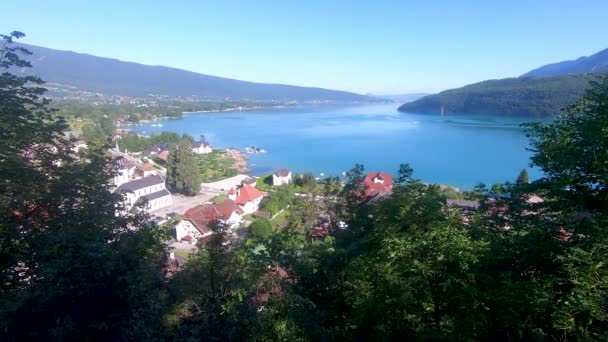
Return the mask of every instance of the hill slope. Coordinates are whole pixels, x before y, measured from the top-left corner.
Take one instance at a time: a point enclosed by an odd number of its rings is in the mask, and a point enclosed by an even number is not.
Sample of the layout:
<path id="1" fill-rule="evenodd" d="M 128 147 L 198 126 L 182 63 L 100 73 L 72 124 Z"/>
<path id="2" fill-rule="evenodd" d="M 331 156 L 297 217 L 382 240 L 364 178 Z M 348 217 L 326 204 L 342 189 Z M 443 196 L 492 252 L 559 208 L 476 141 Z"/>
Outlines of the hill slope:
<path id="1" fill-rule="evenodd" d="M 161 66 L 152 66 L 66 51 L 56 50 L 31 45 L 21 44 L 33 52 L 31 73 L 39 76 L 47 82 L 61 84 L 108 95 L 118 95 L 134 97 L 144 97 L 152 95 L 172 96 L 176 97 L 195 96 L 212 99 L 228 99 L 235 100 L 292 101 L 305 102 L 319 101 L 338 102 L 362 102 L 373 101 L 373 98 L 349 92 L 329 90 L 320 88 L 303 87 L 275 84 L 255 83 L 201 74 L 179 69 Z"/>
<path id="2" fill-rule="evenodd" d="M 588 87 L 590 82 L 597 75 L 591 74 L 579 74 L 540 78 L 524 77 L 485 81 L 445 91 L 400 106 L 398 111 L 419 113 L 440 114 L 443 105 L 444 115 L 455 114 L 482 114 L 531 116 L 540 117 L 557 115 L 564 106 L 574 103 L 578 98 Z"/>
<path id="3" fill-rule="evenodd" d="M 608 72 L 608 49 L 605 49 L 595 54 L 587 57 L 581 57 L 575 60 L 565 61 L 546 65 L 533 70 L 521 76 L 523 77 L 542 77 L 563 75 L 570 74 L 587 73 Z"/>

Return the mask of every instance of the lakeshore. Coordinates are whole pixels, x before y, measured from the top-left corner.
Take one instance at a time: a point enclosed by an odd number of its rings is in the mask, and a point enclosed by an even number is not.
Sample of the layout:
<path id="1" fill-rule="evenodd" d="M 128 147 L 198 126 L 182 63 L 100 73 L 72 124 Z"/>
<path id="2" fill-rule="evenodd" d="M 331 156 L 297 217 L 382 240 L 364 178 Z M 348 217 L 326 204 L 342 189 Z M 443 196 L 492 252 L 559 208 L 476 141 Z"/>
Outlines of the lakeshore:
<path id="1" fill-rule="evenodd" d="M 364 165 L 368 171 L 382 171 L 396 173 L 401 163 L 409 163 L 416 172 L 413 176 L 427 183 L 448 184 L 463 190 L 470 190 L 479 183 L 491 184 L 514 180 L 523 168 L 529 168 L 528 141 L 520 124 L 526 121 L 520 118 L 475 115 L 444 118 L 437 116 L 397 112 L 397 104 L 342 106 L 302 106 L 245 111 L 211 112 L 201 115 L 186 115 L 178 119 L 157 120 L 163 127 L 155 127 L 150 124 L 131 126 L 132 130 L 140 134 L 149 135 L 167 131 L 194 136 L 204 134 L 212 146 L 229 146 L 234 149 L 242 150 L 251 146 L 259 146 L 268 152 L 243 155 L 240 161 L 240 169 L 253 175 L 260 176 L 284 167 L 298 173 L 311 172 L 317 177 L 330 176 L 341 176 L 357 163 Z M 541 175 L 539 170 L 529 169 L 531 179 L 536 179 Z"/>

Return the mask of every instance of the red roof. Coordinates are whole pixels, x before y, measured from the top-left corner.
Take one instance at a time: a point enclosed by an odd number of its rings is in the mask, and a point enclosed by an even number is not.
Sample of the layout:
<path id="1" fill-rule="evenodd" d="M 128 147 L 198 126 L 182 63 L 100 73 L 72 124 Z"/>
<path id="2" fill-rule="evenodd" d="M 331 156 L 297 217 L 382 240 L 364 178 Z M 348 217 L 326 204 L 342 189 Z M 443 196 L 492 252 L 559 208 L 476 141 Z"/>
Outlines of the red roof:
<path id="1" fill-rule="evenodd" d="M 389 187 L 393 185 L 393 177 L 392 175 L 388 173 L 378 172 L 371 172 L 369 173 L 368 173 L 364 181 L 364 183 L 368 184 L 374 183 L 374 178 L 378 178 L 383 180 L 383 183 L 375 183 L 378 184 L 383 184 Z"/>
<path id="2" fill-rule="evenodd" d="M 243 214 L 242 209 L 233 201 L 228 199 L 223 202 L 215 205 L 209 204 L 201 205 L 188 209 L 182 218 L 191 222 L 203 235 L 211 231 L 208 224 L 221 218 L 228 219 L 235 211 L 239 214 Z"/>
<path id="3" fill-rule="evenodd" d="M 219 204 L 215 204 L 215 207 L 219 212 L 223 218 L 227 219 L 231 216 L 233 212 L 237 212 L 239 214 L 243 214 L 243 212 L 241 208 L 231 199 L 227 199 Z"/>
<path id="4" fill-rule="evenodd" d="M 162 160 L 167 161 L 168 159 L 169 152 L 167 151 L 161 151 L 158 155 L 158 157 Z"/>
<path id="5" fill-rule="evenodd" d="M 393 178 L 391 174 L 379 172 L 371 172 L 367 174 L 367 175 L 363 183 L 367 185 L 366 194 L 368 196 L 374 196 L 381 193 L 386 193 L 391 191 L 393 183 Z M 384 182 L 374 182 L 374 179 L 379 179 Z"/>
<path id="6" fill-rule="evenodd" d="M 247 203 L 252 201 L 265 195 L 265 193 L 255 188 L 248 184 L 246 184 L 240 189 L 240 193 L 236 200 L 236 203 L 240 205 L 244 205 Z"/>
<path id="7" fill-rule="evenodd" d="M 220 213 L 213 205 L 207 204 L 205 205 L 199 205 L 195 207 L 188 209 L 184 214 L 183 218 L 191 222 L 199 231 L 203 235 L 210 232 L 210 227 L 209 229 L 208 224 L 220 218 Z"/>
<path id="8" fill-rule="evenodd" d="M 228 194 L 233 195 L 231 194 L 236 194 L 236 190 L 233 188 L 231 188 L 228 192 Z"/>

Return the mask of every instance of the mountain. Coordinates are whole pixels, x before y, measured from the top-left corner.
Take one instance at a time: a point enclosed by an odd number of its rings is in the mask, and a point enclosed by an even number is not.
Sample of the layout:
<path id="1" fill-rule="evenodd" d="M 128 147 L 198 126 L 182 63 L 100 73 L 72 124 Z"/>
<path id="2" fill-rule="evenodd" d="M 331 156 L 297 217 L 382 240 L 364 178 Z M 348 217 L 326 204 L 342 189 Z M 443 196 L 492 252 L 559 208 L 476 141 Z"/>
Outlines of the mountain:
<path id="1" fill-rule="evenodd" d="M 564 106 L 574 103 L 584 92 L 589 86 L 589 81 L 595 78 L 597 74 L 577 74 L 542 78 L 526 77 L 491 80 L 481 82 L 427 96 L 413 102 L 407 103 L 399 107 L 399 111 L 404 112 L 431 114 L 440 114 L 443 107 L 444 115 L 457 114 L 482 114 L 543 117 L 557 115 Z"/>
<path id="2" fill-rule="evenodd" d="M 395 102 L 402 103 L 406 103 L 414 101 L 428 95 L 430 95 L 430 93 L 409 93 L 405 94 L 366 94 L 366 95 L 377 98 L 389 100 Z"/>
<path id="3" fill-rule="evenodd" d="M 57 50 L 25 44 L 20 44 L 34 53 L 30 58 L 33 68 L 20 71 L 39 76 L 48 83 L 55 83 L 83 90 L 101 93 L 105 95 L 116 95 L 132 97 L 164 96 L 175 97 L 198 97 L 206 99 L 225 100 L 282 101 L 313 102 L 370 102 L 379 100 L 366 96 L 348 92 L 309 87 L 304 87 L 276 84 L 257 83 L 213 76 L 162 66 L 152 66 L 100 57 L 68 51 Z"/>
<path id="4" fill-rule="evenodd" d="M 608 49 L 605 49 L 593 55 L 581 57 L 575 60 L 564 61 L 543 66 L 522 75 L 522 77 L 542 77 L 563 75 L 570 74 L 587 73 L 608 72 Z"/>

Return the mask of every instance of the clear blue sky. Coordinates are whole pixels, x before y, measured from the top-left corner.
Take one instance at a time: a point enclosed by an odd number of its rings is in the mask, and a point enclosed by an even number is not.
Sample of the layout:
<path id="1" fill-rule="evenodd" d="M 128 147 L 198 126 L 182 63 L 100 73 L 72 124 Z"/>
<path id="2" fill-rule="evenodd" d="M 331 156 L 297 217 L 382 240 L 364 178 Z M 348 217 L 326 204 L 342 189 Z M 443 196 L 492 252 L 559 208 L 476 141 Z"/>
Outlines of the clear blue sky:
<path id="1" fill-rule="evenodd" d="M 432 0 L 407 1 L 277 0 L 206 1 L 64 0 L 3 0 L 0 12 L 0 31 L 20 30 L 28 35 L 23 42 L 58 49 L 69 50 L 147 64 L 172 66 L 202 73 L 253 81 L 324 87 L 366 93 L 434 92 L 487 79 L 516 76 L 544 64 L 591 54 L 608 47 L 608 1 L 604 0 L 510 0 L 446 1 Z"/>

